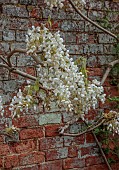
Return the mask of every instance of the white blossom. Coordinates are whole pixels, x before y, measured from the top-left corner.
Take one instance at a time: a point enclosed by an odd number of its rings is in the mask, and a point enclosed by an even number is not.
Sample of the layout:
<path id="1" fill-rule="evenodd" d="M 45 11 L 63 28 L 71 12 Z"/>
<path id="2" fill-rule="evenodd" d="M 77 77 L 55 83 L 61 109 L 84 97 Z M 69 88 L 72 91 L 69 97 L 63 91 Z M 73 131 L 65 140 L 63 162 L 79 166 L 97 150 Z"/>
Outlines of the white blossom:
<path id="1" fill-rule="evenodd" d="M 59 31 L 54 33 L 51 33 L 46 27 L 43 27 L 39 28 L 34 28 L 30 31 L 28 31 L 28 35 L 27 46 L 28 53 L 36 55 L 40 60 L 42 64 L 41 66 L 39 63 L 37 71 L 38 73 L 38 77 L 40 81 L 45 88 L 53 90 L 53 94 L 54 95 L 50 96 L 50 100 L 55 100 L 59 107 L 66 107 L 68 110 L 76 112 L 83 114 L 88 111 L 91 107 L 95 108 L 100 99 L 103 103 L 105 100 L 105 96 L 103 88 L 97 80 L 93 80 L 93 81 L 86 84 L 84 75 L 74 63 L 72 58 L 69 57 L 69 51 L 68 51 L 63 43 L 63 40 L 60 35 Z M 40 94 L 40 96 L 43 100 L 47 100 L 48 99 L 43 96 L 45 95 Z M 42 53 L 38 55 L 37 55 L 35 50 L 37 50 Z"/>
<path id="2" fill-rule="evenodd" d="M 4 109 L 2 101 L 2 97 L 0 95 L 0 113 L 2 117 L 4 114 Z"/>

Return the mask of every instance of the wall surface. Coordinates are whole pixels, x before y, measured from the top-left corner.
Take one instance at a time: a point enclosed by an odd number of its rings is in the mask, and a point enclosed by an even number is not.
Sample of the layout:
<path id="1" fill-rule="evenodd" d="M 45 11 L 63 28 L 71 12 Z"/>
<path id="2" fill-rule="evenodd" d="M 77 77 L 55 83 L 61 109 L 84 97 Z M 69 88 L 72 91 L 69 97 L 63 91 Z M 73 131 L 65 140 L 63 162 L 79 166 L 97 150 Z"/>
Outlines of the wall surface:
<path id="1" fill-rule="evenodd" d="M 0 169 L 17 170 L 103 170 L 101 169 L 107 170 L 107 167 L 100 153 L 92 134 L 90 133 L 83 135 L 79 137 L 61 136 L 57 133 L 57 129 L 62 125 L 71 119 L 72 119 L 73 115 L 67 113 L 62 110 L 60 111 L 56 109 L 54 105 L 53 106 L 51 112 L 43 113 L 42 106 L 39 114 L 32 113 L 28 115 L 25 115 L 13 121 L 14 125 L 20 128 L 20 131 L 16 138 L 19 142 L 10 142 L 9 139 L 1 135 L 0 138 Z M 28 29 L 32 25 L 36 26 L 47 21 L 48 16 L 51 15 L 53 21 L 52 29 L 60 29 L 66 45 L 70 52 L 71 57 L 75 59 L 81 56 L 87 57 L 87 65 L 89 77 L 90 79 L 94 78 L 101 79 L 107 64 L 115 59 L 116 57 L 113 50 L 113 45 L 115 41 L 112 37 L 103 32 L 83 19 L 77 14 L 73 10 L 69 9 L 66 2 L 66 7 L 62 10 L 51 12 L 44 4 L 43 0 L 0 0 L 0 54 L 4 55 L 14 49 L 19 48 L 25 49 L 25 35 Z M 119 3 L 115 2 L 94 0 L 88 5 L 92 8 L 89 10 L 87 9 L 83 11 L 84 14 L 89 16 L 92 20 L 104 19 L 107 15 L 112 28 L 119 22 L 119 16 L 117 12 L 119 9 Z M 9 74 L 7 70 L 0 68 L 0 91 L 1 95 L 4 95 L 4 101 L 6 102 L 13 97 L 13 94 L 26 82 L 22 77 L 15 74 Z M 32 59 L 24 54 L 16 54 L 11 58 L 14 65 L 30 74 L 35 75 L 35 71 L 32 63 Z M 91 110 L 89 114 L 87 114 L 87 119 L 92 120 L 101 112 L 110 110 L 111 104 L 107 102 L 103 105 L 99 103 L 99 104 L 95 110 Z M 104 84 L 105 92 L 108 95 L 112 96 L 117 95 L 117 87 L 110 85 L 110 79 L 108 78 Z M 69 130 L 72 133 L 77 133 L 81 128 L 81 123 L 74 123 Z M 9 112 L 6 107 L 6 115 L 8 124 L 11 125 L 11 120 L 9 117 Z M 119 163 L 112 165 L 112 170 L 119 170 Z M 0 119 L 0 129 L 2 129 L 4 125 L 4 119 Z M 118 34 L 119 31 L 115 30 Z M 114 12 L 109 12 L 111 10 Z"/>

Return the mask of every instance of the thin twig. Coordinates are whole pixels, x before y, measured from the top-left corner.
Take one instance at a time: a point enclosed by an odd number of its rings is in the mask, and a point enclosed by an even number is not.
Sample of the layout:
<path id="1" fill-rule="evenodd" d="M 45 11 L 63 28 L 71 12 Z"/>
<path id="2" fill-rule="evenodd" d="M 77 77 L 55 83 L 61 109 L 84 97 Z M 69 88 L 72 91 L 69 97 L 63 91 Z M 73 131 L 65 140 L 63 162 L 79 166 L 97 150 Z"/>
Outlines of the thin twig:
<path id="1" fill-rule="evenodd" d="M 109 164 L 105 155 L 101 147 L 100 143 L 98 139 L 93 131 L 90 132 L 93 134 L 93 135 L 98 146 L 102 155 L 105 162 L 108 167 L 109 170 L 113 170 L 112 169 Z M 84 122 L 87 127 L 88 125 L 84 119 L 83 122 Z"/>
<path id="2" fill-rule="evenodd" d="M 110 70 L 111 72 L 112 66 L 113 68 L 115 64 L 119 63 L 119 60 L 116 60 L 108 64 L 108 66 L 103 76 L 101 81 L 101 85 L 104 84 L 104 83 L 106 79 L 109 74 Z"/>
<path id="3" fill-rule="evenodd" d="M 67 136 L 71 136 L 75 137 L 80 136 L 91 131 L 92 131 L 98 127 L 105 122 L 105 119 L 102 119 L 102 121 L 96 125 L 95 125 L 92 127 L 87 129 L 82 132 L 76 134 L 66 133 L 58 132 L 62 135 Z"/>
<path id="4" fill-rule="evenodd" d="M 77 13 L 84 19 L 98 28 L 111 36 L 118 40 L 118 37 L 114 34 L 106 29 L 102 27 L 95 22 L 93 21 L 89 18 L 83 14 L 82 13 L 75 5 L 72 0 L 68 0 L 69 2 Z"/>

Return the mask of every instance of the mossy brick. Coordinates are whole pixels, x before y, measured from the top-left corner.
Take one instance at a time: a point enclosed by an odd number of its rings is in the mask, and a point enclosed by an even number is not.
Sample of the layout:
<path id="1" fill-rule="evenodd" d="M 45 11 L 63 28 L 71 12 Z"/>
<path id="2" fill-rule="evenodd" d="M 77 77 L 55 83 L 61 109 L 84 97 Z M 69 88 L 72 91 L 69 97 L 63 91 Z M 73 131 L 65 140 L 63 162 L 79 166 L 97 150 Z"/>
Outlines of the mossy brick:
<path id="1" fill-rule="evenodd" d="M 56 114 L 54 113 L 46 113 L 48 114 L 43 114 L 39 116 L 39 125 L 52 124 L 62 123 L 61 122 L 62 117 L 61 114 L 57 113 Z"/>
<path id="2" fill-rule="evenodd" d="M 28 12 L 25 6 L 16 6 L 10 5 L 7 5 L 3 6 L 3 14 L 5 14 L 9 16 L 22 17 L 23 18 L 28 17 Z"/>

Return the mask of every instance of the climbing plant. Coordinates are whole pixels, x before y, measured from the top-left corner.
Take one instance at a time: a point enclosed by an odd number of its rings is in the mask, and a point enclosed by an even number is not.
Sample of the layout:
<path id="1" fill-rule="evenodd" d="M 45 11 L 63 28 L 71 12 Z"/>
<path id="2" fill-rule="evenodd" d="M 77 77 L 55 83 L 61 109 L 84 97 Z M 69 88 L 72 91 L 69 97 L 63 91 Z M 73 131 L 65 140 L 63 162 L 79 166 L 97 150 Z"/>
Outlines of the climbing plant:
<path id="1" fill-rule="evenodd" d="M 58 108 L 64 108 L 68 112 L 73 112 L 76 116 L 76 120 L 80 119 L 84 122 L 87 127 L 84 131 L 78 134 L 73 134 L 65 133 L 65 131 L 73 121 L 67 122 L 67 124 L 59 129 L 59 134 L 62 135 L 79 136 L 83 134 L 91 131 L 93 134 L 99 146 L 100 145 L 95 135 L 102 125 L 105 126 L 106 131 L 112 132 L 114 134 L 119 134 L 119 111 L 109 111 L 109 113 L 102 113 L 99 119 L 91 125 L 88 125 L 85 119 L 85 115 L 91 108 L 95 108 L 98 102 L 98 101 L 105 102 L 105 96 L 103 86 L 102 86 L 106 79 L 110 71 L 115 72 L 114 70 L 117 66 L 118 71 L 119 60 L 118 59 L 110 63 L 109 64 L 103 77 L 101 82 L 95 80 L 89 81 L 87 76 L 86 63 L 85 59 L 79 59 L 75 63 L 72 58 L 69 57 L 69 52 L 66 48 L 64 44 L 64 40 L 62 39 L 59 31 L 53 32 L 50 30 L 51 22 L 49 18 L 48 23 L 42 24 L 38 27 L 32 26 L 32 28 L 28 30 L 26 37 L 27 46 L 26 50 L 16 49 L 10 52 L 5 59 L 4 56 L 0 56 L 1 60 L 0 67 L 6 68 L 11 73 L 15 73 L 24 77 L 35 82 L 33 84 L 32 81 L 27 81 L 27 85 L 23 89 L 19 89 L 17 94 L 13 98 L 9 105 L 9 109 L 12 120 L 21 116 L 21 115 L 31 111 L 37 111 L 40 105 L 42 104 L 44 108 L 51 109 L 51 105 L 54 100 Z M 31 56 L 36 63 L 35 68 L 37 72 L 37 76 L 33 76 L 14 67 L 11 58 L 16 53 L 25 53 Z M 81 8 L 87 3 L 83 0 L 77 1 L 79 0 L 71 1 L 73 0 L 68 0 L 69 3 L 74 10 L 82 17 L 87 21 L 111 36 L 118 41 L 118 36 L 109 31 L 103 27 L 99 25 L 86 16 L 81 12 Z M 55 7 L 56 8 L 63 8 L 65 0 L 45 0 L 45 3 L 49 6 L 51 10 Z M 0 133 L 11 137 L 17 129 L 18 131 L 17 127 L 11 126 L 12 127 L 7 127 Z M 0 112 L 2 117 L 6 116 L 4 106 L 2 102 L 2 97 L 0 97 Z M 118 54 L 118 43 L 116 47 L 116 51 Z M 79 68 L 77 64 L 81 63 Z M 107 160 L 103 154 L 105 161 Z M 96 129 L 94 134 L 93 131 L 94 129 Z M 100 146 L 101 153 L 103 152 Z M 115 65 L 114 69 L 111 68 Z M 110 170 L 109 164 L 107 163 L 108 166 Z"/>

